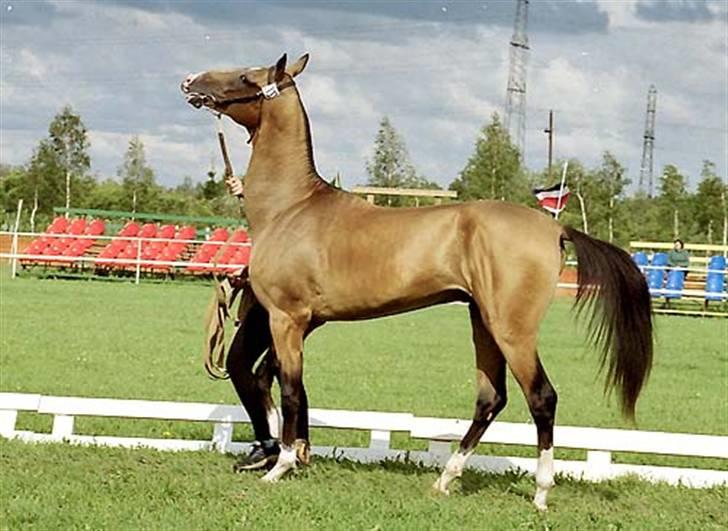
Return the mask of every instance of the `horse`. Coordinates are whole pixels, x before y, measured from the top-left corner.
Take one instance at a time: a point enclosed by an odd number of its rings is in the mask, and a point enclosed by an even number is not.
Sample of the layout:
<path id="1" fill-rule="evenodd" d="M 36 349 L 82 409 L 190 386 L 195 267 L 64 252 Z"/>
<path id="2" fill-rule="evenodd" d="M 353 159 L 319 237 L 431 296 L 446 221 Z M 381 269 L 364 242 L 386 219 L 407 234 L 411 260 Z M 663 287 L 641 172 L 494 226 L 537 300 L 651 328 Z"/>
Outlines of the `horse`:
<path id="1" fill-rule="evenodd" d="M 309 59 L 307 53 L 289 66 L 285 54 L 272 66 L 207 71 L 189 75 L 180 86 L 189 103 L 229 117 L 248 131 L 252 151 L 245 177 L 246 214 L 253 243 L 248 280 L 260 307 L 253 322 L 269 333 L 278 373 L 283 421 L 279 459 L 261 480 L 273 483 L 297 466 L 296 439 L 308 435 L 303 380 L 303 347 L 306 336 L 326 322 L 371 319 L 457 301 L 468 304 L 476 369 L 476 398 L 472 424 L 432 487 L 447 495 L 451 482 L 459 476 L 482 435 L 507 403 L 506 372 L 508 367 L 523 392 L 536 427 L 538 455 L 534 504 L 545 511 L 549 490 L 554 486 L 553 433 L 557 396 L 536 351 L 539 326 L 552 299 L 564 264 L 565 242 L 573 244 L 578 262 L 577 313 L 587 309 L 589 330 L 606 373 L 605 391 L 617 388 L 623 415 L 634 420 L 636 402 L 649 376 L 653 356 L 652 317 L 649 292 L 644 277 L 625 250 L 564 225 L 534 209 L 502 201 L 477 201 L 416 208 L 391 208 L 372 205 L 364 199 L 331 186 L 316 171 L 309 121 L 295 79 L 304 71 Z M 266 422 L 261 392 L 257 397 L 241 397 L 247 409 L 251 403 L 259 426 Z M 259 345 L 247 351 L 261 353 L 266 341 L 256 340 Z M 253 364 L 235 360 L 227 366 Z"/>

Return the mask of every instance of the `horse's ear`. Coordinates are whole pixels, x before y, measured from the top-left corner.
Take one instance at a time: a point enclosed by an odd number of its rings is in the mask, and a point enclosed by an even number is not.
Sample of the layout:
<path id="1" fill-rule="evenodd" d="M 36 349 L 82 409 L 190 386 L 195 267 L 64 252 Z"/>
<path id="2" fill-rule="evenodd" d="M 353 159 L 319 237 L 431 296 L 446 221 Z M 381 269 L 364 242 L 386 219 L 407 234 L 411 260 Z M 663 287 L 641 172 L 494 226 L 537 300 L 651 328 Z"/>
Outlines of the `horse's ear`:
<path id="1" fill-rule="evenodd" d="M 282 81 L 285 73 L 286 73 L 286 69 L 287 55 L 284 53 L 279 59 L 276 64 L 274 68 L 275 69 L 274 76 L 274 82 L 278 82 Z"/>
<path id="2" fill-rule="evenodd" d="M 291 77 L 295 77 L 301 73 L 305 68 L 308 62 L 309 58 L 309 54 L 307 53 L 300 57 L 297 61 L 286 70 Z"/>

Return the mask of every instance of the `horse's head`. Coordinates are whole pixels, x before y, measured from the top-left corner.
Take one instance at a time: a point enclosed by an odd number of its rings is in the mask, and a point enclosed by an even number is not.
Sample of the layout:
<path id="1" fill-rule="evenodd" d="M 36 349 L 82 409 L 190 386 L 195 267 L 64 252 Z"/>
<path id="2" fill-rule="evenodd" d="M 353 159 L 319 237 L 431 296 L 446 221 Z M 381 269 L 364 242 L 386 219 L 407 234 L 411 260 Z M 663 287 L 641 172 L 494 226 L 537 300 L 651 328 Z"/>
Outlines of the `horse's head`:
<path id="1" fill-rule="evenodd" d="M 225 70 L 213 70 L 190 75 L 181 83 L 181 91 L 186 94 L 188 103 L 197 108 L 205 107 L 217 113 L 225 114 L 241 125 L 253 131 L 257 128 L 260 122 L 262 100 L 275 98 L 284 90 L 294 85 L 293 78 L 303 71 L 308 61 L 308 54 L 303 55 L 292 65 L 287 67 L 285 53 L 272 67 L 253 67 Z"/>

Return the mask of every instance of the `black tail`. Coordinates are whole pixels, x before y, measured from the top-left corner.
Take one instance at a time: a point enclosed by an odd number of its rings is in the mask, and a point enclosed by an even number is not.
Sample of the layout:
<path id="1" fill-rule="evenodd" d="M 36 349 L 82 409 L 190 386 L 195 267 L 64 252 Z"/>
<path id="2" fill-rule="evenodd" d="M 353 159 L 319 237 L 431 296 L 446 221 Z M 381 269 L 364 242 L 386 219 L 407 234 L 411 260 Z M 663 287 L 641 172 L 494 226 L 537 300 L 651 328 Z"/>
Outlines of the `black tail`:
<path id="1" fill-rule="evenodd" d="M 650 371 L 653 357 L 653 329 L 650 294 L 645 278 L 627 252 L 611 244 L 595 239 L 571 227 L 564 227 L 564 238 L 574 244 L 578 261 L 578 287 L 575 305 L 579 314 L 587 307 L 591 308 L 588 327 L 592 341 L 601 351 L 601 368 L 607 367 L 605 387 L 606 392 L 615 386 L 620 390 L 622 412 L 629 419 L 634 419 L 635 404 Z"/>

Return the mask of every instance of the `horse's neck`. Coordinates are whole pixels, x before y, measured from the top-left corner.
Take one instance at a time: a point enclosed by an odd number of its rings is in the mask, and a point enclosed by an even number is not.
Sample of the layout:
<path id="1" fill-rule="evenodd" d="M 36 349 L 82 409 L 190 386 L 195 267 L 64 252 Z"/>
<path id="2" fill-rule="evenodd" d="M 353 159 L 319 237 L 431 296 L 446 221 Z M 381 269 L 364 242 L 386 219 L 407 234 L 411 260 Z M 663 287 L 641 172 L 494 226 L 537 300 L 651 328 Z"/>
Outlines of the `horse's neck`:
<path id="1" fill-rule="evenodd" d="M 278 215 L 310 197 L 317 190 L 321 188 L 323 181 L 316 172 L 313 159 L 308 121 L 302 104 L 296 91 L 263 104 L 261 125 L 255 136 L 252 153 L 246 176 L 245 192 L 246 202 L 246 213 L 252 232 L 259 232 Z"/>

